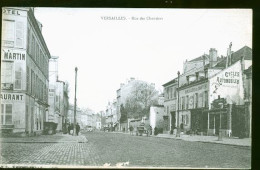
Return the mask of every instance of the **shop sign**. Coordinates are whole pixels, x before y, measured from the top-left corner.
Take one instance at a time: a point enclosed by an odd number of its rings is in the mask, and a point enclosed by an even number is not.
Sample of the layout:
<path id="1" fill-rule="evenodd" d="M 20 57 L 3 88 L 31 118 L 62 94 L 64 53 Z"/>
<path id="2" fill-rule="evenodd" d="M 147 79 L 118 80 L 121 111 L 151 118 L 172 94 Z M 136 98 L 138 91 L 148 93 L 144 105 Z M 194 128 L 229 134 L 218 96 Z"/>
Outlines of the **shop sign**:
<path id="1" fill-rule="evenodd" d="M 25 16 L 26 14 L 26 12 L 24 11 L 15 9 L 3 8 L 2 10 L 2 14 L 9 15 L 21 16 Z"/>
<path id="2" fill-rule="evenodd" d="M 16 50 L 9 50 L 3 49 L 2 52 L 2 59 L 5 60 L 22 60 L 26 61 L 25 60 L 26 55 L 25 52 Z"/>
<path id="3" fill-rule="evenodd" d="M 207 84 L 206 83 L 204 84 L 190 88 L 189 88 L 185 90 L 185 94 L 188 94 L 189 93 L 198 91 L 207 89 Z"/>
<path id="4" fill-rule="evenodd" d="M 241 62 L 239 59 L 239 61 L 227 68 L 221 71 L 216 75 L 212 77 L 209 79 L 210 87 L 209 106 L 211 107 L 212 102 L 216 99 L 220 98 L 224 98 L 227 99 L 227 103 L 232 104 L 230 103 L 243 104 L 244 93 L 242 79 L 242 75 Z"/>
<path id="5" fill-rule="evenodd" d="M 1 100 L 5 100 L 16 101 L 23 101 L 24 99 L 24 95 L 22 94 L 16 93 L 18 94 L 12 93 L 1 93 L 0 96 Z"/>

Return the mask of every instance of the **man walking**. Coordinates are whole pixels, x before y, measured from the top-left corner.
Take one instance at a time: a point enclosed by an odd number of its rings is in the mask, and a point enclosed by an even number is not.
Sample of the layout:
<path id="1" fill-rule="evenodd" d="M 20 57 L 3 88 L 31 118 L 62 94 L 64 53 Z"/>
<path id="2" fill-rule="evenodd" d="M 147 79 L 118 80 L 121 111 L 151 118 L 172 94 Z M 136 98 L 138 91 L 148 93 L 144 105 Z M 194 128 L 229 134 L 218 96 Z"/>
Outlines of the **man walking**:
<path id="1" fill-rule="evenodd" d="M 76 125 L 76 135 L 78 136 L 80 129 L 80 127 L 78 123 Z"/>
<path id="2" fill-rule="evenodd" d="M 130 129 L 130 135 L 133 135 L 133 126 L 131 125 L 129 129 Z"/>

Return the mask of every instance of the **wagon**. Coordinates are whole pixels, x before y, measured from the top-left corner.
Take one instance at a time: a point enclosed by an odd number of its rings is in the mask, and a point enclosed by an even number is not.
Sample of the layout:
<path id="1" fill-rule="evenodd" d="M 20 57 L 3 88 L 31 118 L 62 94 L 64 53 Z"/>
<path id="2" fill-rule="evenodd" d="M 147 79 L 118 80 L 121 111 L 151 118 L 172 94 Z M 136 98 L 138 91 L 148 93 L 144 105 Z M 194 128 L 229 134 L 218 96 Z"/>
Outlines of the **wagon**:
<path id="1" fill-rule="evenodd" d="M 140 124 L 137 128 L 136 132 L 136 136 L 142 136 L 144 134 L 148 134 L 148 132 L 144 126 L 144 124 Z"/>

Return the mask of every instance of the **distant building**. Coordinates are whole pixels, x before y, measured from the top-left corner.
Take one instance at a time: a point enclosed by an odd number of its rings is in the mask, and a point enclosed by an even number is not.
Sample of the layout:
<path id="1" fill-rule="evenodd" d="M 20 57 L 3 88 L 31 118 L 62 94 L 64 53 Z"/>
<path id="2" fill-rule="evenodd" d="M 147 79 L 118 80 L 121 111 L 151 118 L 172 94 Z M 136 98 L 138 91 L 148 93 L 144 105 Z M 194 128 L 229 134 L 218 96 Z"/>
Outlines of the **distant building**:
<path id="1" fill-rule="evenodd" d="M 49 71 L 48 62 L 49 64 L 50 53 L 44 40 L 41 30 L 42 30 L 42 26 L 39 21 L 36 20 L 32 8 L 6 7 L 2 9 L 2 22 L 1 65 L 1 124 L 0 128 L 3 132 L 8 131 L 32 134 L 41 133 L 44 128 L 44 123 L 46 120 L 46 114 L 48 111 L 48 101 Z"/>
<path id="2" fill-rule="evenodd" d="M 155 127 L 159 128 L 163 128 L 164 129 L 168 126 L 168 122 L 165 122 L 164 106 L 162 105 L 159 105 L 155 106 L 151 106 L 150 108 L 149 121 L 151 128 L 152 126 L 152 132 L 154 136 L 154 129 Z"/>
<path id="3" fill-rule="evenodd" d="M 58 79 L 58 58 L 60 57 L 54 56 L 53 55 L 49 61 L 49 111 L 47 117 L 46 122 L 52 122 L 56 124 L 56 131 L 60 131 L 64 128 L 67 121 L 67 117 L 69 106 L 68 88 L 68 84 Z"/>
<path id="4" fill-rule="evenodd" d="M 164 84 L 163 83 L 164 91 L 164 104 L 163 102 L 165 114 L 164 117 L 164 121 L 167 126 L 164 126 L 164 131 L 169 131 L 173 129 L 177 126 L 176 118 L 177 102 L 177 95 L 178 79 L 176 78 L 172 80 Z"/>

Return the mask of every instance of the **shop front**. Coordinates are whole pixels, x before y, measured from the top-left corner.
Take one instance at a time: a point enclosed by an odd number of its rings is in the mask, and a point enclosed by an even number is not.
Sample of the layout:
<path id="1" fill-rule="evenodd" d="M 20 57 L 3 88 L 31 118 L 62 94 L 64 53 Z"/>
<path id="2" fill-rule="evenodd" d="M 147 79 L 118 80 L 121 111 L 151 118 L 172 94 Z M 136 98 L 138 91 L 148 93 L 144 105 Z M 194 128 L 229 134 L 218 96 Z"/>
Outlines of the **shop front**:
<path id="1" fill-rule="evenodd" d="M 2 132 L 12 133 L 13 132 L 25 132 L 25 94 L 20 93 L 2 92 L 1 95 L 1 118 L 0 116 L 1 122 L 1 127 L 0 127 Z"/>

